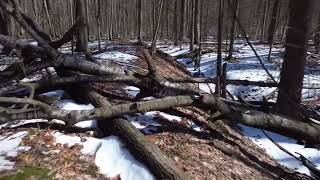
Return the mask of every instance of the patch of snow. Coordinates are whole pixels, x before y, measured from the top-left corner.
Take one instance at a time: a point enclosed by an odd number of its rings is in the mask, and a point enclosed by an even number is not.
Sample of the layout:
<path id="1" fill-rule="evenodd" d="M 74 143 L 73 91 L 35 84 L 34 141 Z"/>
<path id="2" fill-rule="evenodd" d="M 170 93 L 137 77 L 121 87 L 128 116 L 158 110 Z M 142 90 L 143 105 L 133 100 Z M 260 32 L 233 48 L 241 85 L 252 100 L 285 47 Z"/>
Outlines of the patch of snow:
<path id="1" fill-rule="evenodd" d="M 129 122 L 137 128 L 137 129 L 142 130 L 148 127 L 152 126 L 157 127 L 162 125 L 160 124 L 153 119 L 157 116 L 158 112 L 154 111 L 150 111 L 152 112 L 147 112 L 147 113 L 134 116 L 128 116 L 130 115 L 123 116 L 127 118 Z"/>
<path id="2" fill-rule="evenodd" d="M 85 110 L 89 110 L 94 109 L 94 106 L 91 104 L 86 105 L 80 104 L 77 103 L 72 100 L 61 100 L 63 101 L 59 101 L 56 105 L 56 107 L 61 109 L 68 110 L 80 110 L 78 111 Z M 76 124 L 75 123 L 75 127 L 84 128 L 97 128 L 97 124 L 96 120 L 89 120 L 87 121 L 80 122 Z"/>
<path id="3" fill-rule="evenodd" d="M 34 119 L 30 120 L 23 120 L 15 122 L 14 121 L 9 123 L 7 123 L 0 125 L 0 129 L 9 128 L 15 128 L 29 124 L 39 123 L 44 122 L 48 122 L 47 120 L 39 119 Z"/>
<path id="4" fill-rule="evenodd" d="M 146 167 L 135 159 L 125 147 L 122 142 L 118 138 L 114 136 L 109 136 L 111 137 L 104 138 L 100 148 L 97 152 L 95 162 L 99 169 L 101 173 L 109 177 L 113 177 L 119 175 L 121 179 L 126 180 L 151 180 L 155 179 Z"/>
<path id="5" fill-rule="evenodd" d="M 215 92 L 215 84 L 211 83 L 210 84 L 206 83 L 199 83 L 199 88 L 206 93 L 210 94 L 211 92 Z"/>
<path id="6" fill-rule="evenodd" d="M 301 162 L 290 156 L 281 150 L 271 141 L 266 137 L 260 129 L 253 128 L 242 125 L 239 125 L 244 135 L 250 139 L 261 148 L 265 149 L 267 153 L 281 164 L 296 171 L 310 175 L 309 170 L 304 166 L 303 166 Z M 307 158 L 313 163 L 320 169 L 320 151 L 314 148 L 306 148 L 302 145 L 297 144 L 296 140 L 271 132 L 265 131 L 271 138 L 281 146 L 287 150 L 291 153 L 298 156 L 296 152 L 301 154 Z"/>
<path id="7" fill-rule="evenodd" d="M 236 51 L 232 54 L 237 61 L 233 63 L 228 62 L 227 71 L 227 78 L 230 79 L 256 81 L 271 81 L 264 69 L 262 67 L 251 48 L 243 41 L 236 41 L 235 46 Z M 263 134 L 261 130 L 240 125 L 244 135 L 248 137 L 260 147 L 264 148 L 268 154 L 269 154 L 281 164 L 298 171 L 302 173 L 310 174 L 307 168 L 306 168 L 298 161 L 283 152 L 277 147 Z M 268 70 L 278 82 L 280 78 L 280 65 L 283 60 L 283 56 L 284 48 L 273 47 L 270 61 L 268 61 L 269 46 L 256 44 L 254 47 Z M 303 155 L 320 168 L 320 153 L 317 149 L 305 148 L 294 140 L 271 132 L 267 132 L 271 137 L 282 146 L 294 154 L 297 152 Z M 234 95 L 241 95 L 242 98 L 246 100 L 261 100 L 263 96 L 273 95 L 271 101 L 275 101 L 276 95 L 276 88 L 261 87 L 253 86 L 242 86 L 228 85 L 227 90 Z M 216 67 L 217 53 L 209 53 L 202 56 L 200 67 L 203 77 L 212 78 L 216 77 Z M 313 86 L 320 86 L 320 74 L 313 68 L 306 68 L 304 80 L 304 85 Z M 194 75 L 198 72 L 194 68 L 194 62 L 189 58 L 177 59 L 177 61 L 184 65 L 188 71 Z M 303 89 L 302 93 L 303 99 L 318 99 L 320 96 L 320 90 L 313 90 Z M 177 52 L 185 50 L 186 53 L 189 46 L 181 46 L 182 48 L 170 45 L 171 46 L 163 46 L 161 49 L 167 53 L 173 55 Z M 199 88 L 206 93 L 210 93 L 210 89 L 215 90 L 215 84 L 199 84 Z M 192 127 L 196 130 L 200 130 L 196 127 Z M 226 57 L 225 52 L 222 57 Z"/>
<path id="8" fill-rule="evenodd" d="M 40 96 L 53 97 L 57 97 L 62 98 L 64 96 L 65 92 L 64 90 L 57 90 L 53 91 L 41 94 Z"/>
<path id="9" fill-rule="evenodd" d="M 191 127 L 194 131 L 201 132 L 202 131 L 200 126 L 196 125 L 197 124 L 192 123 L 192 127 Z"/>
<path id="10" fill-rule="evenodd" d="M 160 112 L 159 115 L 170 121 L 172 121 L 181 122 L 182 118 L 178 116 L 171 115 L 163 112 Z"/>
<path id="11" fill-rule="evenodd" d="M 24 137 L 28 135 L 28 132 L 24 131 L 22 131 L 14 134 L 10 133 L 5 133 L 7 134 L 0 135 L 0 171 L 8 170 L 12 170 L 14 166 L 15 162 L 11 161 L 6 159 L 6 157 L 16 157 L 18 154 L 18 152 L 26 151 L 30 150 L 31 147 L 25 146 L 19 146 L 22 141 Z"/>
<path id="12" fill-rule="evenodd" d="M 134 158 L 126 148 L 119 138 L 114 136 L 107 137 L 102 139 L 92 138 L 85 138 L 86 140 L 85 142 L 81 142 L 81 138 L 76 136 L 68 136 L 57 132 L 52 135 L 56 138 L 56 143 L 65 144 L 70 147 L 77 144 L 83 146 L 81 153 L 88 155 L 95 156 L 95 163 L 98 167 L 100 173 L 108 177 L 115 177 L 119 175 L 121 179 L 126 180 L 154 180 L 155 178 L 145 166 Z"/>
<path id="13" fill-rule="evenodd" d="M 157 98 L 154 97 L 146 97 L 141 100 L 146 101 L 154 100 Z"/>
<path id="14" fill-rule="evenodd" d="M 140 89 L 136 87 L 132 86 L 127 86 L 123 88 L 125 89 L 127 94 L 131 96 L 135 97 L 140 93 Z"/>
<path id="15" fill-rule="evenodd" d="M 98 54 L 93 57 L 98 58 L 101 60 L 111 60 L 124 63 L 130 63 L 134 60 L 138 59 L 138 57 L 133 55 L 128 54 L 116 51 L 110 51 L 106 52 L 103 53 L 99 54 Z"/>
<path id="16" fill-rule="evenodd" d="M 77 136 L 70 136 L 63 134 L 59 132 L 55 132 L 53 135 L 56 144 L 67 145 L 68 147 L 72 147 L 78 144 L 81 144 L 81 138 Z"/>

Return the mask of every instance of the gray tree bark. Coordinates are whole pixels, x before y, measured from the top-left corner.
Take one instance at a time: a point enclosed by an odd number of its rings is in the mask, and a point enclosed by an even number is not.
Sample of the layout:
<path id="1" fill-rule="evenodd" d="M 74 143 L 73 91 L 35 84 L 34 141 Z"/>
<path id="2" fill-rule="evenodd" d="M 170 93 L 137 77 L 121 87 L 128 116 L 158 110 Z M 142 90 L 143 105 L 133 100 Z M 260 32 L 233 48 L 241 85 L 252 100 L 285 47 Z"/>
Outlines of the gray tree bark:
<path id="1" fill-rule="evenodd" d="M 86 7 L 84 1 L 85 0 L 75 0 L 75 18 L 76 22 L 77 20 L 81 22 L 82 26 L 82 28 L 79 28 L 77 33 L 76 34 L 76 47 L 75 51 L 78 52 L 87 52 L 88 46 L 88 36 L 87 32 L 88 32 L 87 28 L 86 15 Z"/>
<path id="2" fill-rule="evenodd" d="M 306 55 L 309 36 L 311 25 L 312 16 L 314 1 L 312 0 L 307 0 L 303 1 L 299 0 L 291 0 L 290 3 L 291 8 L 290 11 L 289 27 L 287 33 L 285 48 L 285 55 L 284 60 L 281 71 L 281 77 L 279 85 L 279 90 L 277 102 L 278 106 L 280 112 L 288 116 L 293 118 L 300 119 L 301 115 L 299 110 L 297 110 L 297 104 L 300 104 L 301 100 L 301 95 L 303 84 L 304 72 L 304 68 L 306 60 Z"/>

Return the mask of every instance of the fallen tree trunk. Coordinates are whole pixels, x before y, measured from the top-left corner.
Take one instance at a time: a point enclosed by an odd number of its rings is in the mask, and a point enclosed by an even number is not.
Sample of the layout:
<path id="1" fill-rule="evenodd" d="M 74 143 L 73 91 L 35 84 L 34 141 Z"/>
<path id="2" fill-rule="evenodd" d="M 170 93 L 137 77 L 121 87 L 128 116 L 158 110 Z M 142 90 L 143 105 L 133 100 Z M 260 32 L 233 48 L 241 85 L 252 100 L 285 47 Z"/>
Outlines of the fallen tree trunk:
<path id="1" fill-rule="evenodd" d="M 278 87 L 278 83 L 270 82 L 258 81 L 240 80 L 230 79 L 226 79 L 226 82 L 224 82 L 228 85 L 235 85 L 250 86 L 269 87 Z M 178 79 L 170 78 L 171 77 L 167 78 L 168 81 L 176 83 L 216 83 L 216 78 L 188 78 Z M 306 85 L 302 87 L 305 89 L 320 89 L 320 86 L 316 85 L 310 85 L 306 86 Z"/>
<path id="2" fill-rule="evenodd" d="M 203 96 L 201 101 L 205 105 L 218 110 L 228 117 L 230 119 L 249 126 L 267 130 L 295 138 L 296 139 L 304 139 L 311 143 L 320 144 L 320 126 L 314 123 L 311 124 L 295 120 L 279 115 L 270 113 L 263 113 L 265 112 L 249 109 L 248 111 L 242 112 L 236 110 L 224 102 L 219 98 L 212 96 Z"/>
<path id="3" fill-rule="evenodd" d="M 107 131 L 121 138 L 121 139 L 126 145 L 126 146 L 135 157 L 137 159 L 141 162 L 143 162 L 156 177 L 157 179 L 180 180 L 184 180 L 191 179 L 187 175 L 176 167 L 174 163 L 165 156 L 158 147 L 146 140 L 143 134 L 138 130 L 129 122 L 127 120 L 120 118 L 115 119 L 103 121 L 98 122 L 99 126 L 102 130 Z M 85 98 L 96 105 L 101 106 L 111 106 L 107 99 L 98 93 L 93 90 L 86 89 L 84 96 Z"/>

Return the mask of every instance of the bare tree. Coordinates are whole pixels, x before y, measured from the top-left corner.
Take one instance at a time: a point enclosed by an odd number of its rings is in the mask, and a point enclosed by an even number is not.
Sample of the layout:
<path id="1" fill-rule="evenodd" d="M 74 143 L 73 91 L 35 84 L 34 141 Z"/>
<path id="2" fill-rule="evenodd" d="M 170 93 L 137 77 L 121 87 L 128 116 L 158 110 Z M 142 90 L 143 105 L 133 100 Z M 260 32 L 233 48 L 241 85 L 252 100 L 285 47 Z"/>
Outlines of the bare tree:
<path id="1" fill-rule="evenodd" d="M 318 21 L 316 30 L 314 38 L 315 48 L 315 52 L 319 54 L 320 52 L 320 12 L 318 16 Z"/>
<path id="2" fill-rule="evenodd" d="M 10 17 L 7 13 L 0 8 L 0 34 L 9 36 L 13 34 L 11 33 L 10 32 L 10 28 L 11 30 L 10 26 L 11 22 Z M 8 54 L 10 51 L 12 49 L 8 47 L 4 47 L 3 51 L 2 49 L 2 54 Z M 6 0 L 5 0 L 5 2 L 9 2 Z"/>
<path id="3" fill-rule="evenodd" d="M 142 35 L 142 25 L 143 15 L 142 4 L 142 0 L 137 0 L 137 4 L 138 18 L 138 42 L 139 44 L 143 44 Z"/>
<path id="4" fill-rule="evenodd" d="M 227 59 L 229 60 L 233 59 L 232 58 L 234 47 L 235 32 L 236 28 L 236 19 L 238 14 L 239 0 L 233 0 L 233 8 L 231 9 L 234 9 L 232 13 L 233 15 L 235 11 L 235 16 L 233 16 L 232 21 L 232 23 L 230 31 L 230 36 L 229 53 Z"/>
<path id="5" fill-rule="evenodd" d="M 280 112 L 290 117 L 300 119 L 301 115 L 299 110 L 297 110 L 297 106 L 301 101 L 301 95 L 303 83 L 305 62 L 306 62 L 306 55 L 309 36 L 311 27 L 312 13 L 314 2 L 313 0 L 307 0 L 303 1 L 299 0 L 290 0 L 290 12 L 289 27 L 287 33 L 285 48 L 286 48 L 285 53 L 284 60 L 281 71 L 281 77 L 279 86 L 279 90 L 277 102 L 278 107 Z"/>
<path id="6" fill-rule="evenodd" d="M 274 3 L 272 11 L 272 16 L 271 21 L 269 27 L 269 29 L 268 34 L 269 32 L 268 39 L 268 43 L 271 44 L 273 43 L 273 41 L 277 25 L 278 21 L 279 14 L 280 8 L 280 0 L 274 0 Z"/>
<path id="7" fill-rule="evenodd" d="M 158 34 L 160 28 L 162 16 L 163 8 L 164 0 L 162 0 L 158 3 L 160 3 L 159 6 L 160 9 L 159 10 L 157 22 L 157 24 L 154 30 L 154 32 L 153 39 L 151 47 L 151 49 L 152 55 L 153 57 L 156 52 L 156 46 Z"/>
<path id="8" fill-rule="evenodd" d="M 221 86 L 222 68 L 222 38 L 223 16 L 223 0 L 220 0 L 219 3 L 219 8 L 218 25 L 218 38 L 217 36 L 218 42 L 218 52 L 216 68 L 216 84 L 215 95 L 216 93 L 219 97 L 221 94 Z"/>
<path id="9" fill-rule="evenodd" d="M 200 35 L 201 37 L 200 32 L 201 34 L 200 30 L 201 28 L 200 21 L 201 23 L 200 16 L 200 8 L 201 0 L 195 0 L 194 9 L 194 17 L 193 15 L 194 21 L 194 43 L 198 45 L 200 45 Z"/>
<path id="10" fill-rule="evenodd" d="M 88 44 L 87 24 L 86 19 L 86 7 L 84 1 L 85 0 L 75 0 L 75 18 L 76 20 L 81 22 L 82 26 L 82 28 L 79 28 L 77 33 L 76 34 L 76 47 L 75 51 L 80 52 L 87 52 Z"/>
<path id="11" fill-rule="evenodd" d="M 182 41 L 184 40 L 185 36 L 185 26 L 186 28 L 185 21 L 185 16 L 186 4 L 186 0 L 180 0 L 180 35 L 179 40 Z"/>

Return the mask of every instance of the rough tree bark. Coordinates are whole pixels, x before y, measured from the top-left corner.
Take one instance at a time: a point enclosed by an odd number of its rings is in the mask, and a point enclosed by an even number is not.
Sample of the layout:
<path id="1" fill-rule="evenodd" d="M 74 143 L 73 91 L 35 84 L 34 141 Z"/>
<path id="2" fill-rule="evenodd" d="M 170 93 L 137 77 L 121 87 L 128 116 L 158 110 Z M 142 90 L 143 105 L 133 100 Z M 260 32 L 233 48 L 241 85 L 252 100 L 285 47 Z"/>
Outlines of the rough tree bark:
<path id="1" fill-rule="evenodd" d="M 297 111 L 296 104 L 300 104 L 301 100 L 301 95 L 303 83 L 304 74 L 304 70 L 309 34 L 311 26 L 312 13 L 314 2 L 313 0 L 308 0 L 304 1 L 298 0 L 290 0 L 290 12 L 289 27 L 287 33 L 285 48 L 285 55 L 283 65 L 281 71 L 281 77 L 279 86 L 279 90 L 277 102 L 278 106 L 280 112 L 290 117 L 300 119 L 300 111 Z"/>
<path id="2" fill-rule="evenodd" d="M 319 12 L 318 19 L 317 28 L 315 34 L 314 40 L 315 46 L 315 52 L 319 54 L 320 52 L 320 14 Z"/>
<path id="3" fill-rule="evenodd" d="M 229 49 L 229 53 L 227 59 L 230 60 L 232 59 L 234 47 L 235 32 L 236 28 L 236 19 L 238 14 L 239 0 L 233 0 L 233 8 L 236 13 L 235 12 L 236 16 L 236 17 L 233 16 L 230 34 L 230 40 Z M 232 14 L 234 14 L 233 11 Z"/>
<path id="4" fill-rule="evenodd" d="M 178 35 L 178 26 L 179 28 L 178 23 L 178 0 L 175 0 L 174 5 L 174 21 L 173 25 L 174 37 L 174 43 L 177 47 L 179 38 Z"/>
<path id="5" fill-rule="evenodd" d="M 158 14 L 157 25 L 156 25 L 154 30 L 153 39 L 151 47 L 151 49 L 152 57 L 156 52 L 156 46 L 158 35 L 158 34 L 160 27 L 162 19 L 161 16 L 162 18 L 163 8 L 164 0 L 160 0 L 160 5 L 159 9 L 160 7 Z"/>
<path id="6" fill-rule="evenodd" d="M 201 35 L 200 26 L 201 28 L 200 19 L 200 3 L 201 5 L 200 1 L 202 0 L 195 0 L 194 9 L 194 28 L 193 26 L 194 30 L 194 43 L 198 45 L 200 45 L 200 41 L 201 41 L 200 39 Z"/>
<path id="7" fill-rule="evenodd" d="M 186 28 L 185 21 L 185 14 L 186 4 L 186 0 L 180 0 L 180 33 L 179 40 L 182 41 L 184 40 L 185 36 L 185 26 Z"/>
<path id="8" fill-rule="evenodd" d="M 10 30 L 10 24 L 11 24 L 10 20 L 10 16 L 4 11 L 0 8 L 0 34 L 4 35 L 9 36 L 11 35 Z M 7 47 L 6 47 L 2 50 L 2 54 L 7 54 L 9 53 L 11 49 Z M 5 0 L 5 2 L 8 2 L 8 0 Z"/>
<path id="9" fill-rule="evenodd" d="M 194 41 L 195 37 L 194 39 L 195 33 L 194 29 L 195 21 L 195 0 L 191 0 L 190 5 L 191 3 L 190 7 L 191 5 L 191 22 L 189 26 L 191 27 L 189 28 L 190 34 L 190 51 L 193 52 L 194 50 Z"/>
<path id="10" fill-rule="evenodd" d="M 273 43 L 273 41 L 275 33 L 278 20 L 279 13 L 280 7 L 280 0 L 274 0 L 274 3 L 272 12 L 272 16 L 271 21 L 269 27 L 268 43 L 271 44 Z"/>
<path id="11" fill-rule="evenodd" d="M 87 32 L 88 32 L 87 28 L 86 15 L 86 7 L 84 1 L 85 0 L 75 0 L 75 19 L 76 21 L 80 21 L 82 25 L 82 28 L 79 28 L 77 33 L 76 34 L 76 47 L 75 51 L 78 52 L 87 52 L 88 46 L 88 36 Z"/>
<path id="12" fill-rule="evenodd" d="M 218 38 L 217 36 L 218 42 L 218 54 L 216 68 L 216 84 L 215 95 L 216 93 L 219 97 L 221 94 L 221 87 L 222 69 L 222 29 L 223 23 L 222 25 L 223 17 L 223 1 L 221 0 L 219 2 L 219 7 L 218 24 Z"/>
<path id="13" fill-rule="evenodd" d="M 138 35 L 137 40 L 138 38 L 138 44 L 143 44 L 142 35 L 142 23 L 143 17 L 142 4 L 142 0 L 137 0 L 137 4 L 138 18 Z"/>

